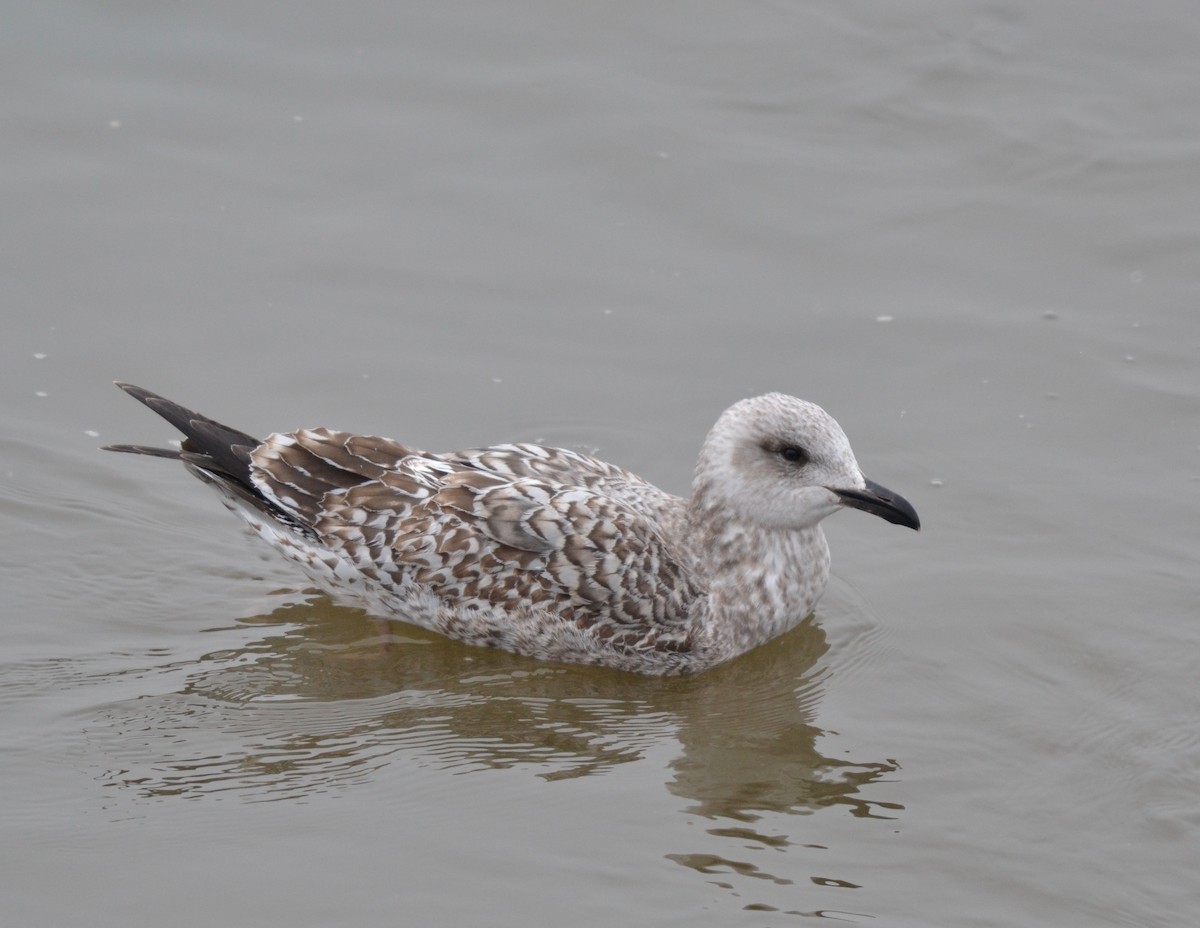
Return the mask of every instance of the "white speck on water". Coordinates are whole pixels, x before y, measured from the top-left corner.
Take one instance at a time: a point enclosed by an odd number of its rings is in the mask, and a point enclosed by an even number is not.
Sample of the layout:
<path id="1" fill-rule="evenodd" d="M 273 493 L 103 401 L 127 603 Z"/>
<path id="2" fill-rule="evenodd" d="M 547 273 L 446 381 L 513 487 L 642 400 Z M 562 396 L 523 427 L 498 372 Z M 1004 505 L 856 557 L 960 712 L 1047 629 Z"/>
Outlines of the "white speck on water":
<path id="1" fill-rule="evenodd" d="M 113 129 L 121 128 L 121 122 L 118 120 L 109 120 L 108 126 Z"/>
<path id="2" fill-rule="evenodd" d="M 97 438 L 101 435 L 97 430 L 87 429 L 82 433 L 86 436 L 92 438 Z"/>
<path id="3" fill-rule="evenodd" d="M 930 479 L 930 485 L 936 487 L 941 487 L 945 484 L 943 478 L 937 477 Z"/>
<path id="4" fill-rule="evenodd" d="M 882 323 L 888 323 L 894 321 L 894 316 L 886 314 L 875 316 L 875 321 Z"/>
<path id="5" fill-rule="evenodd" d="M 502 378 L 498 377 L 493 377 L 492 382 L 496 384 L 500 384 L 504 382 L 503 381 Z"/>
<path id="6" fill-rule="evenodd" d="M 48 397 L 48 393 L 44 391 L 36 391 L 35 396 L 40 398 L 44 398 Z"/>
<path id="7" fill-rule="evenodd" d="M 33 352 L 33 358 L 38 360 L 42 360 L 47 358 L 47 354 L 44 352 Z"/>
<path id="8" fill-rule="evenodd" d="M 1123 359 L 1126 362 L 1130 363 L 1135 361 L 1135 357 L 1132 355 L 1125 355 Z"/>

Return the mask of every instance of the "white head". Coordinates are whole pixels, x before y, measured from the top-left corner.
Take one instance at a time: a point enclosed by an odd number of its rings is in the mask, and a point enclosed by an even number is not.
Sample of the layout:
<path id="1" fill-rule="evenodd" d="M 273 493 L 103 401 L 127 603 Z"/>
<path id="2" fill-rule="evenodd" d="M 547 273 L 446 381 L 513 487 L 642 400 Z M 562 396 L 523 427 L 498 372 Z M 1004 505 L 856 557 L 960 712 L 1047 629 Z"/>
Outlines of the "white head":
<path id="1" fill-rule="evenodd" d="M 865 478 L 841 426 L 818 405 L 786 395 L 773 393 L 741 401 L 722 414 L 705 440 L 700 453 L 693 482 L 693 503 L 719 517 L 721 512 L 766 528 L 790 530 L 809 529 L 847 504 L 913 528 L 920 527 L 916 513 L 906 500 Z"/>

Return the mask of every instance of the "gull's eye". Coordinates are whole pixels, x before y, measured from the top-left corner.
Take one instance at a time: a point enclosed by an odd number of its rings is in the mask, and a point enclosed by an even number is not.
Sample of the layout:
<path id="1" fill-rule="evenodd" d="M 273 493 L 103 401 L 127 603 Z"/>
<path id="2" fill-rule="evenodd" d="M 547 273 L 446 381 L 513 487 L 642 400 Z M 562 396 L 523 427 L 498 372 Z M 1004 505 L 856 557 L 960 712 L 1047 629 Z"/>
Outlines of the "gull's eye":
<path id="1" fill-rule="evenodd" d="M 802 464 L 807 463 L 809 459 L 809 455 L 803 448 L 793 445 L 785 445 L 780 448 L 778 452 L 783 459 L 791 463 Z"/>

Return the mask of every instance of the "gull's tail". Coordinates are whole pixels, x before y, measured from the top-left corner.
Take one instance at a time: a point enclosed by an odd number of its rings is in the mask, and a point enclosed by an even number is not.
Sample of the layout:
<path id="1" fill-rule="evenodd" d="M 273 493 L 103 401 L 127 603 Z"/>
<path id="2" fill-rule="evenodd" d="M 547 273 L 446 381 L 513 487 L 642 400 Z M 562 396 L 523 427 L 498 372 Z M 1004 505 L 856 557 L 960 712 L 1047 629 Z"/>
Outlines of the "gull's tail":
<path id="1" fill-rule="evenodd" d="M 259 440 L 247 434 L 231 428 L 144 389 L 127 383 L 116 382 L 117 386 L 171 423 L 186 436 L 178 449 L 119 444 L 104 446 L 104 450 L 161 457 L 180 461 L 223 485 L 262 508 L 266 502 L 251 480 L 250 452 L 260 444 Z"/>

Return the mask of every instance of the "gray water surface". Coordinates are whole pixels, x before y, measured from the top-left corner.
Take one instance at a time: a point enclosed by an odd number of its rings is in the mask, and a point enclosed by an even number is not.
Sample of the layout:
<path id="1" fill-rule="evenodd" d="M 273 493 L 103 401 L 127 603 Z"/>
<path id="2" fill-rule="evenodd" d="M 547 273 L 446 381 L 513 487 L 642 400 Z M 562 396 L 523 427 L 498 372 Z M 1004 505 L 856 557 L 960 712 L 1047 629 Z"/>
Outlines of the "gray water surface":
<path id="1" fill-rule="evenodd" d="M 5 363 L 0 366 L 0 584 L 7 609 L 0 630 L 0 920 L 7 925 L 782 925 L 816 917 L 874 926 L 1189 926 L 1200 906 L 1200 591 L 1200 68 L 1200 23 L 1191 4 L 972 3 L 846 4 L 258 4 L 142 5 L 52 2 L 9 6 L 0 40 Z M 911 498 L 925 523 L 919 535 L 849 512 L 828 523 L 835 577 L 812 622 L 746 657 L 693 680 L 654 680 L 479 651 L 331 604 L 248 538 L 202 485 L 169 463 L 99 453 L 104 442 L 163 443 L 171 429 L 108 384 L 137 382 L 251 433 L 320 425 L 384 434 L 433 450 L 525 439 L 593 451 L 684 494 L 701 439 L 720 411 L 740 397 L 777 389 L 822 403 L 844 425 L 867 475 Z"/>

